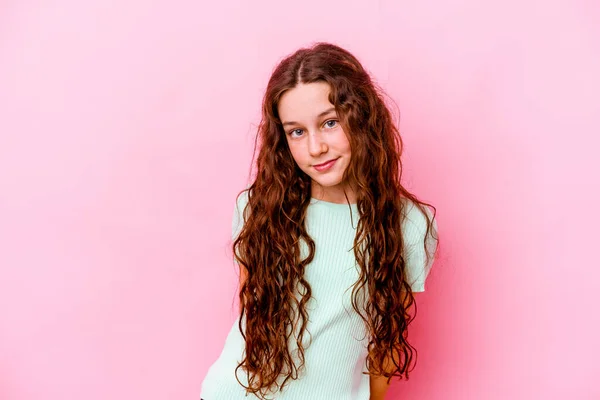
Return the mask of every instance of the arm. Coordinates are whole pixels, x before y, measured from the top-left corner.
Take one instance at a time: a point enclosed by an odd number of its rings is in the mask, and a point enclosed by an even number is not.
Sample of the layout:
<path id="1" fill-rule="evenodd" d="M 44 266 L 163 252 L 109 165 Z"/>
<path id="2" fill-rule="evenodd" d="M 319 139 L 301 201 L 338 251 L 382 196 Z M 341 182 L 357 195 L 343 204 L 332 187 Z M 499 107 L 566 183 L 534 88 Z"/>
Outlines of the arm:
<path id="1" fill-rule="evenodd" d="M 419 296 L 416 294 L 425 291 L 425 282 L 433 263 L 433 257 L 437 248 L 437 221 L 433 216 L 427 207 L 428 216 L 432 221 L 432 227 L 436 234 L 433 237 L 431 230 L 429 237 L 425 237 L 428 219 L 425 216 L 410 200 L 407 210 L 407 217 L 403 220 L 402 229 L 405 234 L 406 268 L 407 277 L 412 289 L 413 296 L 416 303 Z M 387 378 L 383 376 L 370 376 L 370 400 L 384 400 L 386 393 L 390 386 L 387 382 Z M 423 245 L 426 240 L 428 251 L 432 251 L 431 256 L 428 260 Z M 394 364 L 387 360 L 386 365 L 392 365 Z"/>
<path id="2" fill-rule="evenodd" d="M 244 212 L 245 208 L 248 203 L 248 192 L 243 192 L 236 199 L 236 203 L 232 219 L 232 231 L 231 238 L 233 242 L 236 239 L 242 229 L 245 222 Z M 237 262 L 234 255 L 235 264 L 239 266 L 240 271 L 239 282 L 239 290 L 247 278 L 248 274 L 246 267 L 242 264 Z"/>
<path id="3" fill-rule="evenodd" d="M 391 379 L 389 384 L 387 381 L 388 378 L 384 376 L 376 376 L 370 375 L 370 400 L 384 400 L 387 392 L 392 381 Z M 417 294 L 419 292 L 413 292 L 413 296 L 416 302 L 418 297 Z M 392 366 L 390 369 L 393 368 L 393 363 L 389 360 L 387 364 Z"/>
<path id="4" fill-rule="evenodd" d="M 387 378 L 383 376 L 370 376 L 370 400 L 385 400 L 385 395 L 390 385 L 387 382 Z"/>

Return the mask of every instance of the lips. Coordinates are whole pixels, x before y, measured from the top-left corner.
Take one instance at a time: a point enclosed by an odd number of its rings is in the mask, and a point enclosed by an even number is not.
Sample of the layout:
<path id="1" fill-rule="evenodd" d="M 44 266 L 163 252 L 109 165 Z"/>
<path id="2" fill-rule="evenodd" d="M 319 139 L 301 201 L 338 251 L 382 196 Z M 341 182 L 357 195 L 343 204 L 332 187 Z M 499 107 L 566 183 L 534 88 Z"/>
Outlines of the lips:
<path id="1" fill-rule="evenodd" d="M 334 159 L 333 159 L 321 164 L 313 165 L 313 168 L 317 171 L 321 173 L 324 173 L 331 170 L 336 163 L 337 159 L 338 158 Z"/>
<path id="2" fill-rule="evenodd" d="M 320 167 L 324 166 L 329 163 L 337 159 L 332 159 L 330 160 L 329 160 L 323 163 L 319 164 L 312 165 L 315 167 Z"/>

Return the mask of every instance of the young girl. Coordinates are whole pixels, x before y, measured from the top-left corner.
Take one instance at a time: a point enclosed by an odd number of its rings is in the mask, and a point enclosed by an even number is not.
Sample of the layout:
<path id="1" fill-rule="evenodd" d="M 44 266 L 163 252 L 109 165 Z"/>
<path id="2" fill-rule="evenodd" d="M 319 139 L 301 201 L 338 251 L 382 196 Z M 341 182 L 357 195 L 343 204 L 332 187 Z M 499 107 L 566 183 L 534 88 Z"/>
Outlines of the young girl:
<path id="1" fill-rule="evenodd" d="M 346 50 L 328 43 L 318 43 L 310 48 L 300 49 L 279 63 L 270 78 L 263 101 L 262 118 L 258 131 L 260 143 L 255 180 L 238 195 L 232 230 L 234 258 L 240 268 L 240 315 L 231 328 L 220 355 L 210 368 L 202 384 L 201 399 L 206 400 L 276 399 L 289 400 L 383 400 L 392 376 L 407 377 L 415 349 L 407 342 L 407 327 L 414 318 L 408 311 L 414 303 L 413 292 L 422 292 L 437 249 L 437 229 L 435 207 L 420 201 L 400 184 L 402 141 L 378 88 L 356 58 Z"/>

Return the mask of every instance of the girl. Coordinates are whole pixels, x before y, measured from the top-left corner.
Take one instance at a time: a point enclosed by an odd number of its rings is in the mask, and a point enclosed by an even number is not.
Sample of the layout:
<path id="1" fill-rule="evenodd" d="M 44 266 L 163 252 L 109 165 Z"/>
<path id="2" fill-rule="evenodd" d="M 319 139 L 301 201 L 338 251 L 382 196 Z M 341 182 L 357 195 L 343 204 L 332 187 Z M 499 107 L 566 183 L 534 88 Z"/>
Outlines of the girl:
<path id="1" fill-rule="evenodd" d="M 238 400 L 250 398 L 293 400 L 383 400 L 392 376 L 407 377 L 415 349 L 407 342 L 407 327 L 415 317 L 408 312 L 414 301 L 413 292 L 422 292 L 437 249 L 437 224 L 426 203 L 420 201 L 400 184 L 402 141 L 379 89 L 356 58 L 346 50 L 329 43 L 318 43 L 310 48 L 302 48 L 281 61 L 272 74 L 263 99 L 262 120 L 258 129 L 259 151 L 254 182 L 238 195 L 232 230 L 234 258 L 240 268 L 240 312 L 227 337 L 221 354 L 210 368 L 202 384 L 201 398 L 205 400 Z"/>

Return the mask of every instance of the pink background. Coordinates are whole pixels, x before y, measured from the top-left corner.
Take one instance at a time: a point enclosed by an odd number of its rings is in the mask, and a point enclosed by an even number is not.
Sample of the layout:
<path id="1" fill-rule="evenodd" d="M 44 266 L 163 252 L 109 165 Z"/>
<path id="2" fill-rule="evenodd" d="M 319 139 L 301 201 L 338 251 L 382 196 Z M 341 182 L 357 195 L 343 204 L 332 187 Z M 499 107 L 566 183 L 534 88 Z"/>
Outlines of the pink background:
<path id="1" fill-rule="evenodd" d="M 598 244 L 600 75 L 600 7 L 598 1 L 338 1 L 268 2 L 126 1 L 4 1 L 0 4 L 0 398 L 5 400 L 70 399 L 199 399 L 200 382 L 221 348 L 234 315 L 236 277 L 228 250 L 235 193 L 245 187 L 262 93 L 272 68 L 281 57 L 316 40 L 334 41 L 355 53 L 399 106 L 405 146 L 405 185 L 437 207 L 442 251 L 418 304 L 418 314 L 410 336 L 420 355 L 409 381 L 394 384 L 387 399 L 600 399 L 598 356 L 600 271 L 597 255 Z"/>

